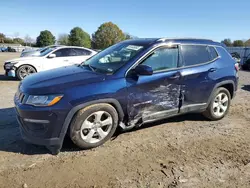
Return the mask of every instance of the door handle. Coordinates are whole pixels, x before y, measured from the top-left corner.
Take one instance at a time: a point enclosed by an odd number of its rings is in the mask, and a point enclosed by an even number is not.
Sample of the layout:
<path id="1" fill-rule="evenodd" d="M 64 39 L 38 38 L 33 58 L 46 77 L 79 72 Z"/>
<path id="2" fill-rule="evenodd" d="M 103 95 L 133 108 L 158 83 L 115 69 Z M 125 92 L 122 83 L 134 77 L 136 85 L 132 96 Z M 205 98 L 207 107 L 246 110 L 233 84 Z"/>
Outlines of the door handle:
<path id="1" fill-rule="evenodd" d="M 65 60 L 63 61 L 68 62 L 70 60 Z"/>
<path id="2" fill-rule="evenodd" d="M 213 72 L 217 71 L 217 68 L 211 68 L 210 67 L 209 72 Z"/>
<path id="3" fill-rule="evenodd" d="M 180 73 L 177 73 L 173 74 L 173 75 L 169 77 L 169 79 L 174 80 L 174 79 L 178 79 L 182 76 L 181 75 Z"/>

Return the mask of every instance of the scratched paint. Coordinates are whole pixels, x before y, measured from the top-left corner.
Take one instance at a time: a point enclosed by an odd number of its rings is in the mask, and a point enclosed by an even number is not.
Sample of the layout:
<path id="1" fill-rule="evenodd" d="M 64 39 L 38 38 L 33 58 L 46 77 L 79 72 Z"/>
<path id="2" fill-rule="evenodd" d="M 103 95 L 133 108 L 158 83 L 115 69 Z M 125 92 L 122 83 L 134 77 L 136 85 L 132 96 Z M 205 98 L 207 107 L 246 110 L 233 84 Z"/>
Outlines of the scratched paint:
<path id="1" fill-rule="evenodd" d="M 141 122 L 149 115 L 162 111 L 174 109 L 179 107 L 181 85 L 175 85 L 169 84 L 167 85 L 161 85 L 158 87 L 153 88 L 152 90 L 146 91 L 139 88 L 135 89 L 132 93 L 129 94 L 128 99 L 128 116 L 130 124 L 133 124 Z"/>

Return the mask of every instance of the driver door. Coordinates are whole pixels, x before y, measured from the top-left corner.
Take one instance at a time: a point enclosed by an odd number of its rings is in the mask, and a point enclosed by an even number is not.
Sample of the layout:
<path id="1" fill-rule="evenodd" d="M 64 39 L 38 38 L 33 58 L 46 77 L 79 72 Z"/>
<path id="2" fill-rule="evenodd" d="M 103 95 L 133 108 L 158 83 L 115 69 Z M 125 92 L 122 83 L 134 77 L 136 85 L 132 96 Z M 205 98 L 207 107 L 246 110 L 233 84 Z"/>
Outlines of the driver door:
<path id="1" fill-rule="evenodd" d="M 56 57 L 52 58 L 47 57 L 47 61 L 43 63 L 44 70 L 48 70 L 57 68 L 65 66 L 68 66 L 73 64 L 73 60 L 71 50 L 70 48 L 61 48 L 63 49 L 59 49 L 51 53 L 56 55 Z"/>
<path id="2" fill-rule="evenodd" d="M 177 45 L 173 47 L 160 47 L 155 50 L 150 54 L 141 62 L 138 64 L 143 64 L 152 67 L 153 71 L 153 75 L 138 75 L 132 70 L 130 70 L 126 79 L 127 80 L 128 96 L 128 104 L 127 108 L 129 116 L 130 122 L 138 123 L 139 122 L 146 122 L 161 119 L 178 114 L 180 106 L 180 98 L 181 90 L 180 79 L 181 75 L 178 69 L 179 61 L 179 49 Z"/>

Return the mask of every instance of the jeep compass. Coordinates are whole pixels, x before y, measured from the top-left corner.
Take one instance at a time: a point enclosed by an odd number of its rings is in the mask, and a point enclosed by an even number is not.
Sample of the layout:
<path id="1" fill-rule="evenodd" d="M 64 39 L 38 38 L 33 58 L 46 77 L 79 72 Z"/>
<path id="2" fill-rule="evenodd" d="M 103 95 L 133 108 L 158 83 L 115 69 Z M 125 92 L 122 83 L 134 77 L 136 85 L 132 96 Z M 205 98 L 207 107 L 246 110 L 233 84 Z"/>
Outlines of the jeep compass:
<path id="1" fill-rule="evenodd" d="M 211 40 L 197 39 L 181 39 L 159 38 L 157 39 L 137 39 L 124 41 L 114 45 L 102 51 L 81 64 L 51 70 L 28 76 L 21 82 L 14 98 L 17 116 L 23 138 L 32 143 L 46 146 L 54 155 L 60 151 L 65 135 L 68 134 L 73 142 L 79 147 L 83 149 L 93 148 L 101 145 L 111 138 L 118 127 L 124 130 L 128 130 L 146 123 L 186 113 L 193 112 L 201 113 L 210 120 L 220 120 L 228 113 L 231 100 L 234 96 L 237 89 L 238 79 L 238 66 L 224 47 L 220 44 Z"/>

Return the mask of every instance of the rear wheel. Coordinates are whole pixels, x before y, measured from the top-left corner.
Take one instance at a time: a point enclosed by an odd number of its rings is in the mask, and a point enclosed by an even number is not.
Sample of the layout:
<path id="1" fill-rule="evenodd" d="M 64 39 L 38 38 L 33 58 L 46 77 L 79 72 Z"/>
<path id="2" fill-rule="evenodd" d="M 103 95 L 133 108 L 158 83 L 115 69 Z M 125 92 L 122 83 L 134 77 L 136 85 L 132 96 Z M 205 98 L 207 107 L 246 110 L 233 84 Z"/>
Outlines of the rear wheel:
<path id="1" fill-rule="evenodd" d="M 83 149 L 87 149 L 96 147 L 101 145 L 111 138 L 115 131 L 117 127 L 118 123 L 118 115 L 116 110 L 112 105 L 104 103 L 100 103 L 102 104 L 97 104 L 91 105 L 79 111 L 72 121 L 70 128 L 70 137 L 73 142 L 79 147 Z"/>
<path id="2" fill-rule="evenodd" d="M 36 73 L 36 72 L 35 68 L 29 65 L 23 65 L 19 67 L 16 72 L 18 74 L 16 75 L 19 80 L 22 80 L 27 76 L 31 74 Z"/>
<path id="3" fill-rule="evenodd" d="M 213 95 L 212 99 L 208 107 L 204 113 L 203 113 L 205 117 L 206 117 L 212 120 L 219 120 L 221 119 L 228 113 L 231 101 L 231 96 L 229 92 L 226 88 L 222 87 L 221 87 L 217 89 Z"/>

